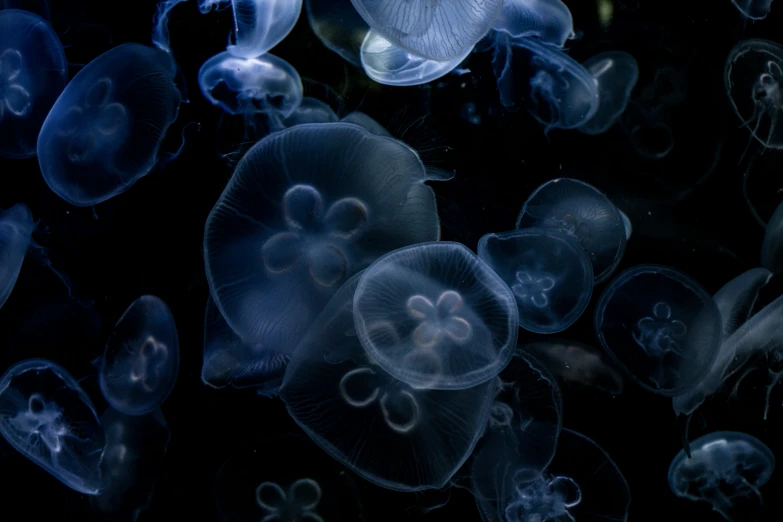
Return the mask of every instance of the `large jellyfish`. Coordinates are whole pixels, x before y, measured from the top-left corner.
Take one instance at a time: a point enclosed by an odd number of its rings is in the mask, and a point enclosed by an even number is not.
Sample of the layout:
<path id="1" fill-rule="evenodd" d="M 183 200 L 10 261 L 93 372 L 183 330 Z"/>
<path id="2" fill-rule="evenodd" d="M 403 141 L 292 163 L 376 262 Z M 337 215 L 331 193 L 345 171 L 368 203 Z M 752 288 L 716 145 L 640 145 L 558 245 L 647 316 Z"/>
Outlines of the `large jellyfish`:
<path id="1" fill-rule="evenodd" d="M 496 376 L 512 358 L 518 334 L 519 320 L 515 296 L 502 279 L 486 264 L 462 244 L 449 242 L 430 242 L 399 249 L 380 258 L 363 273 L 353 304 L 358 336 L 371 358 L 384 370 L 401 381 L 417 387 L 430 387 L 440 389 L 459 389 L 472 387 Z"/>
<path id="2" fill-rule="evenodd" d="M 493 378 L 471 388 L 456 390 L 437 390 L 411 386 L 392 377 L 365 352 L 354 325 L 354 300 L 360 276 L 359 273 L 344 284 L 325 308 L 296 349 L 286 372 L 280 394 L 293 418 L 315 442 L 336 459 L 364 478 L 386 488 L 403 491 L 414 491 L 444 487 L 471 453 L 487 423 L 496 384 Z"/>
<path id="3" fill-rule="evenodd" d="M 104 449 L 104 434 L 92 402 L 73 377 L 59 365 L 43 359 L 27 359 L 9 368 L 0 380 L 0 434 L 19 452 L 69 487 L 79 492 L 90 495 L 98 494 L 102 485 L 100 468 Z"/>
<path id="4" fill-rule="evenodd" d="M 0 156 L 19 158 L 34 156 L 39 132 L 46 116 L 67 83 L 67 65 L 63 47 L 49 23 L 33 13 L 14 9 L 0 10 Z"/>
<path id="5" fill-rule="evenodd" d="M 504 0 L 501 12 L 494 22 L 493 29 L 507 34 L 513 38 L 535 37 L 546 43 L 562 48 L 568 40 L 575 37 L 572 14 L 567 6 L 560 0 Z"/>
<path id="6" fill-rule="evenodd" d="M 161 50 L 133 43 L 127 43 L 116 47 L 99 56 L 76 74 L 55 103 L 43 124 L 37 143 L 39 164 L 45 181 L 57 195 L 75 206 L 90 206 L 106 200 L 129 189 L 137 180 L 149 173 L 156 163 L 159 149 L 169 127 L 177 117 L 181 96 L 174 82 L 175 66 L 169 54 Z"/>
<path id="7" fill-rule="evenodd" d="M 0 308 L 5 304 L 15 285 L 26 253 L 31 241 L 31 235 L 35 227 L 31 212 L 26 205 L 20 203 L 0 213 Z"/>
<path id="8" fill-rule="evenodd" d="M 296 24 L 301 11 L 303 0 L 231 0 L 234 19 L 235 45 L 228 45 L 227 52 L 235 56 L 248 59 L 259 57 L 266 53 L 286 37 Z"/>
<path id="9" fill-rule="evenodd" d="M 637 61 L 629 54 L 622 51 L 610 51 L 595 55 L 582 64 L 598 83 L 598 108 L 594 115 L 578 128 L 581 132 L 593 135 L 602 134 L 611 128 L 624 111 L 629 101 L 633 89 L 637 82 L 639 73 Z"/>

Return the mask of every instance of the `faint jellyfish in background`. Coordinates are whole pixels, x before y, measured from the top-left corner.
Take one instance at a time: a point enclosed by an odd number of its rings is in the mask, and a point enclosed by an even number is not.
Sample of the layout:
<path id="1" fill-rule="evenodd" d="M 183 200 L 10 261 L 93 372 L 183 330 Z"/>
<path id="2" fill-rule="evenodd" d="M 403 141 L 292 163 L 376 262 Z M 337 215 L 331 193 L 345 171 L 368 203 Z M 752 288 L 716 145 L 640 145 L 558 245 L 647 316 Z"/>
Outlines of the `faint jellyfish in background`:
<path id="1" fill-rule="evenodd" d="M 295 25 L 299 17 L 302 6 L 302 0 L 231 0 L 234 19 L 234 28 L 235 44 L 227 46 L 227 52 L 236 57 L 248 59 L 254 59 L 260 57 L 278 44 L 288 35 Z"/>
<path id="2" fill-rule="evenodd" d="M 360 50 L 369 28 L 367 24 L 355 10 L 350 0 L 305 0 L 305 6 L 310 26 L 317 37 L 328 48 L 356 67 L 361 67 Z"/>
<path id="3" fill-rule="evenodd" d="M 773 0 L 731 0 L 732 4 L 747 18 L 753 20 L 760 20 L 765 18 L 769 13 Z"/>
<path id="4" fill-rule="evenodd" d="M 39 133 L 47 115 L 65 86 L 68 78 L 67 65 L 63 47 L 49 23 L 35 14 L 15 9 L 0 10 L 0 156 L 15 158 L 24 158 L 36 155 L 36 145 Z"/>
<path id="5" fill-rule="evenodd" d="M 566 178 L 559 178 L 545 183 L 536 189 L 529 197 L 523 206 L 517 219 L 516 229 L 538 227 L 559 230 L 576 239 L 588 254 L 592 263 L 595 284 L 602 282 L 610 276 L 619 263 L 625 250 L 626 240 L 625 228 L 619 211 L 607 197 L 593 186 L 577 180 Z"/>
<path id="6" fill-rule="evenodd" d="M 503 32 L 513 38 L 537 38 L 543 42 L 562 48 L 568 40 L 575 37 L 572 14 L 566 5 L 560 0 L 505 0 L 499 16 L 495 19 L 492 30 Z"/>
<path id="7" fill-rule="evenodd" d="M 15 285 L 31 240 L 31 235 L 36 225 L 32 218 L 32 214 L 26 205 L 20 203 L 0 213 L 0 270 L 2 274 L 0 281 L 0 309 L 5 304 Z"/>
<path id="8" fill-rule="evenodd" d="M 631 378 L 647 390 L 666 396 L 675 396 L 694 388 L 707 374 L 717 355 L 722 340 L 721 317 L 714 300 L 698 283 L 686 275 L 671 268 L 653 265 L 638 265 L 619 274 L 606 289 L 596 305 L 594 321 L 597 336 L 602 346 L 619 364 Z"/>
<path id="9" fill-rule="evenodd" d="M 106 443 L 102 465 L 102 488 L 99 494 L 91 498 L 91 505 L 98 518 L 105 520 L 135 522 L 141 512 L 149 506 L 157 482 L 160 476 L 163 460 L 170 438 L 170 431 L 164 417 L 159 410 L 140 416 L 128 416 L 110 407 L 103 414 L 100 420 L 105 432 Z"/>
<path id="10" fill-rule="evenodd" d="M 769 221 L 766 227 L 761 252 L 761 264 L 770 271 L 775 273 L 783 271 L 783 203 L 779 204 Z"/>
<path id="11" fill-rule="evenodd" d="M 593 347 L 575 341 L 546 338 L 542 338 L 537 340 L 525 342 L 524 351 L 532 355 L 551 373 L 559 379 L 566 385 L 594 388 L 614 396 L 619 395 L 622 391 L 624 386 L 623 377 L 617 369 L 615 363 L 605 354 Z"/>
<path id="12" fill-rule="evenodd" d="M 537 333 L 555 333 L 566 329 L 580 317 L 589 303 L 593 287 L 593 268 L 589 257 L 578 241 L 559 231 L 540 228 L 532 228 L 497 234 L 487 234 L 480 239 L 478 246 L 478 256 L 491 267 L 511 289 L 516 299 L 519 317 L 519 325 L 526 330 Z"/>
<path id="13" fill-rule="evenodd" d="M 333 111 L 329 105 L 315 98 L 309 97 L 303 97 L 300 104 L 296 108 L 288 117 L 282 118 L 280 115 L 273 112 L 269 114 L 269 127 L 273 132 L 297 125 L 308 123 L 331 123 L 339 121 L 337 114 Z"/>
<path id="14" fill-rule="evenodd" d="M 355 124 L 361 126 L 371 133 L 379 136 L 392 137 L 388 130 L 375 120 L 363 112 L 355 111 L 350 113 L 341 119 L 342 122 Z"/>
<path id="15" fill-rule="evenodd" d="M 61 367 L 45 359 L 27 359 L 16 364 L 7 370 L 0 381 L 0 433 L 15 449 L 69 487 L 87 495 L 98 495 L 102 485 L 100 468 L 104 449 L 104 433 L 96 414 L 92 402 L 73 377 Z"/>
<path id="16" fill-rule="evenodd" d="M 516 347 L 519 324 L 516 298 L 503 280 L 485 263 L 462 244 L 450 242 L 429 242 L 399 249 L 376 260 L 362 275 L 353 304 L 356 329 L 360 340 L 371 358 L 384 370 L 396 378 L 415 387 L 427 387 L 437 389 L 462 389 L 471 387 L 495 377 L 509 362 Z"/>
<path id="17" fill-rule="evenodd" d="M 285 490 L 275 482 L 264 482 L 259 485 L 256 491 L 258 505 L 267 513 L 263 520 L 270 521 L 296 521 L 323 522 L 317 511 L 321 496 L 321 489 L 319 483 L 309 478 L 303 478 L 295 481 Z"/>
<path id="18" fill-rule="evenodd" d="M 620 51 L 610 51 L 595 55 L 582 64 L 598 83 L 598 109 L 592 118 L 578 128 L 583 133 L 594 135 L 601 134 L 609 130 L 625 110 L 633 89 L 637 82 L 639 73 L 637 61 L 630 54 Z"/>
<path id="19" fill-rule="evenodd" d="M 754 306 L 757 301 L 760 289 L 767 283 L 772 276 L 771 272 L 765 268 L 756 268 L 744 272 L 727 283 L 713 296 L 721 316 L 723 331 L 723 340 L 728 338 L 751 317 L 754 312 Z"/>
<path id="20" fill-rule="evenodd" d="M 173 389 L 179 369 L 179 351 L 177 331 L 174 319 L 168 306 L 159 298 L 149 295 L 144 295 L 135 300 L 119 319 L 107 343 L 100 367 L 100 388 L 107 401 L 116 409 L 128 415 L 141 415 L 157 409 L 165 400 Z"/>
<path id="21" fill-rule="evenodd" d="M 3 0 L 0 4 L 0 10 L 5 9 L 16 9 L 35 14 L 46 20 L 50 20 L 51 15 L 51 11 L 48 0 Z"/>
<path id="22" fill-rule="evenodd" d="M 466 102 L 460 110 L 460 117 L 465 120 L 469 123 L 475 125 L 480 125 L 481 121 L 481 116 L 477 107 L 474 102 Z"/>
<path id="23" fill-rule="evenodd" d="M 494 378 L 468 389 L 442 390 L 412 386 L 396 379 L 379 367 L 365 351 L 354 326 L 354 296 L 360 277 L 358 273 L 343 285 L 316 320 L 296 349 L 286 372 L 280 395 L 292 417 L 313 440 L 335 459 L 369 481 L 385 488 L 401 491 L 417 491 L 444 487 L 469 456 L 487 424 L 496 384 Z M 356 451 L 357 444 L 361 445 L 362 451 Z M 434 381 L 438 376 L 434 374 L 429 377 Z"/>
<path id="24" fill-rule="evenodd" d="M 626 213 L 619 209 L 618 210 L 622 218 L 626 236 L 626 241 L 630 240 L 632 234 L 633 228 L 632 223 L 630 219 Z"/>
<path id="25" fill-rule="evenodd" d="M 707 434 L 694 441 L 692 457 L 687 457 L 685 451 L 681 450 L 672 461 L 668 473 L 668 482 L 673 493 L 677 496 L 711 504 L 713 509 L 729 520 L 746 520 L 763 503 L 760 489 L 768 482 L 775 467 L 775 457 L 766 445 L 754 437 L 742 432 L 721 431 Z"/>
<path id="26" fill-rule="evenodd" d="M 181 97 L 174 82 L 175 66 L 169 55 L 163 51 L 133 43 L 127 43 L 116 47 L 101 55 L 78 72 L 59 97 L 43 124 L 37 143 L 39 162 L 44 179 L 53 192 L 74 206 L 89 206 L 102 202 L 127 190 L 155 166 L 161 143 L 178 113 Z"/>

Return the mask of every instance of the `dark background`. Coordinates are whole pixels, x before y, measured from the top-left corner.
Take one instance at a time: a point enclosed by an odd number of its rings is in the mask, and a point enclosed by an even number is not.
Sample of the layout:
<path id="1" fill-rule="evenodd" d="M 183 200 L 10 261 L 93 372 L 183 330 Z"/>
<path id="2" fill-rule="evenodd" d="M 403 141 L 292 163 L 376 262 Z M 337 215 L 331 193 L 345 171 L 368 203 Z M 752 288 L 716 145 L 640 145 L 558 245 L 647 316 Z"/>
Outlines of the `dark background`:
<path id="1" fill-rule="evenodd" d="M 310 30 L 304 11 L 294 31 L 272 52 L 290 62 L 303 78 L 306 94 L 330 103 L 340 116 L 359 108 L 418 151 L 427 165 L 457 171 L 454 180 L 432 185 L 437 195 L 443 240 L 460 241 L 474 250 L 482 234 L 512 229 L 520 207 L 532 190 L 548 179 L 567 175 L 596 185 L 627 213 L 635 227 L 619 270 L 641 263 L 668 264 L 696 278 L 711 294 L 740 272 L 758 265 L 763 229 L 750 212 L 751 205 L 766 220 L 781 199 L 780 153 L 752 144 L 743 158 L 749 138 L 727 101 L 723 78 L 725 58 L 735 43 L 750 36 L 775 40 L 783 21 L 783 5 L 772 4 L 772 14 L 764 21 L 748 24 L 728 0 L 658 1 L 613 0 L 613 21 L 602 27 L 594 0 L 568 1 L 581 38 L 570 43 L 570 55 L 580 61 L 604 50 L 624 50 L 636 57 L 641 71 L 631 106 L 665 100 L 667 109 L 657 118 L 672 130 L 673 150 L 662 160 L 645 159 L 624 125 L 617 125 L 603 136 L 590 137 L 575 131 L 552 131 L 546 137 L 541 126 L 525 112 L 507 112 L 500 107 L 488 53 L 475 53 L 463 64 L 471 73 L 448 76 L 423 87 L 393 88 L 377 85 L 325 48 Z M 41 178 L 36 160 L 0 160 L 0 207 L 24 201 L 40 222 L 33 239 L 47 250 L 52 268 L 68 278 L 71 294 L 41 258 L 27 257 L 16 288 L 0 313 L 0 366 L 4 369 L 25 357 L 46 357 L 63 365 L 81 382 L 101 413 L 106 407 L 97 386 L 92 361 L 100 355 L 114 323 L 133 300 L 144 293 L 156 294 L 171 306 L 180 333 L 181 367 L 175 390 L 161 408 L 172 434 L 149 506 L 139 520 L 217 520 L 213 478 L 231 456 L 251 454 L 268 469 L 302 469 L 314 476 L 335 474 L 335 465 L 304 439 L 294 445 L 278 436 L 299 433 L 280 401 L 257 397 L 251 392 L 209 389 L 200 380 L 204 308 L 208 291 L 203 269 L 202 240 L 204 221 L 231 174 L 242 123 L 225 118 L 201 96 L 195 77 L 202 62 L 224 49 L 231 27 L 230 10 L 201 15 L 191 0 L 172 10 L 170 28 L 173 53 L 185 76 L 189 98 L 163 147 L 175 151 L 188 122 L 200 122 L 200 132 L 189 133 L 180 158 L 142 179 L 126 193 L 92 209 L 71 208 L 51 193 Z M 564 426 L 589 435 L 612 456 L 628 481 L 632 497 L 629 520 L 658 521 L 667 518 L 721 520 L 707 505 L 676 498 L 665 481 L 669 464 L 680 448 L 679 428 L 668 400 L 643 391 L 627 380 L 624 392 L 613 398 L 597 390 L 564 388 Z M 63 39 L 73 75 L 84 64 L 112 46 L 129 41 L 149 44 L 155 3 L 147 0 L 78 1 L 51 0 L 53 25 Z M 92 520 L 98 516 L 88 498 L 70 490 L 2 442 L 0 456 L 2 475 L 0 521 L 45 520 Z M 717 430 L 740 430 L 758 437 L 778 455 L 783 448 L 783 394 L 775 392 L 768 421 L 762 421 L 764 374 L 758 373 L 736 400 L 723 393 L 709 400 L 692 421 L 692 438 Z M 352 483 L 351 494 L 363 509 L 345 508 L 344 520 L 396 520 L 427 511 L 408 507 L 438 503 L 442 499 L 383 490 L 349 474 L 339 475 Z M 445 507 L 426 514 L 432 520 L 481 520 L 468 492 L 454 489 Z M 783 472 L 777 471 L 764 490 L 766 520 L 780 520 Z M 591 306 L 577 323 L 559 336 L 596 346 Z M 465 104 L 474 103 L 481 121 L 475 125 L 463 117 Z M 767 302 L 780 294 L 775 284 L 763 297 Z M 654 146 L 658 135 L 650 132 L 643 146 Z M 595 288 L 596 298 L 607 284 Z"/>

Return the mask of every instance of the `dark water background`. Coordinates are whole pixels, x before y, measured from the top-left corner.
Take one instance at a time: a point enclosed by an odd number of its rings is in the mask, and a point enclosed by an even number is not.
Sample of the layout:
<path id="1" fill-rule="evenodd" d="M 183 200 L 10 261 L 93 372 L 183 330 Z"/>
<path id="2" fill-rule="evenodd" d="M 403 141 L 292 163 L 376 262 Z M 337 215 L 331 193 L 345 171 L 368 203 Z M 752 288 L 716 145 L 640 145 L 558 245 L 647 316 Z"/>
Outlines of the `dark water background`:
<path id="1" fill-rule="evenodd" d="M 664 118 L 674 137 L 674 148 L 664 160 L 645 159 L 620 125 L 596 138 L 573 131 L 552 131 L 546 137 L 540 125 L 524 111 L 509 113 L 500 107 L 488 53 L 474 53 L 463 66 L 472 72 L 450 76 L 423 87 L 393 88 L 375 84 L 321 44 L 311 31 L 304 12 L 293 32 L 272 52 L 290 62 L 304 79 L 305 94 L 328 102 L 341 116 L 359 108 L 387 127 L 393 134 L 418 150 L 426 164 L 457 172 L 453 181 L 434 184 L 444 239 L 462 242 L 474 250 L 482 234 L 512 229 L 521 205 L 534 188 L 549 179 L 567 175 L 596 185 L 629 216 L 635 228 L 618 271 L 642 263 L 667 264 L 694 276 L 711 294 L 740 272 L 758 266 L 763 229 L 749 210 L 748 200 L 765 220 L 782 198 L 781 154 L 752 144 L 743 158 L 749 135 L 729 106 L 722 79 L 726 56 L 737 42 L 750 36 L 782 41 L 783 5 L 774 4 L 768 19 L 748 24 L 728 0 L 615 0 L 612 23 L 602 27 L 594 0 L 568 3 L 582 38 L 571 43 L 569 55 L 580 61 L 605 50 L 626 50 L 638 60 L 640 73 L 633 100 L 670 99 Z M 230 10 L 201 15 L 192 0 L 172 10 L 170 28 L 173 53 L 185 76 L 190 103 L 184 107 L 163 148 L 176 151 L 182 128 L 189 122 L 201 123 L 176 161 L 140 180 L 131 190 L 93 209 L 71 208 L 47 190 L 35 160 L 0 160 L 0 208 L 24 201 L 41 223 L 34 239 L 47 248 L 54 267 L 70 279 L 72 296 L 40 261 L 26 259 L 17 286 L 0 314 L 0 368 L 35 355 L 63 364 L 81 382 L 101 412 L 104 408 L 91 362 L 100 355 L 114 323 L 133 299 L 148 292 L 163 298 L 173 310 L 180 336 L 181 366 L 176 388 L 161 408 L 172 434 L 150 503 L 138 520 L 219 520 L 212 487 L 219 468 L 233 455 L 251 455 L 269 468 L 311 470 L 313 475 L 332 476 L 336 465 L 306 439 L 281 444 L 278 435 L 299 433 L 280 401 L 257 397 L 251 392 L 209 389 L 200 380 L 204 308 L 208 292 L 201 253 L 204 221 L 233 170 L 227 154 L 236 148 L 236 121 L 228 121 L 201 96 L 196 80 L 201 63 L 224 49 L 231 27 Z M 610 454 L 626 477 L 632 494 L 629 521 L 722 520 L 707 506 L 674 497 L 665 481 L 669 464 L 680 448 L 679 428 L 670 403 L 627 382 L 623 393 L 613 398 L 599 391 L 564 388 L 564 426 L 588 435 Z M 77 1 L 52 0 L 55 27 L 71 44 L 65 51 L 71 64 L 85 63 L 110 47 L 125 42 L 149 43 L 155 3 L 147 0 Z M 1 442 L 0 522 L 95 520 L 89 498 L 72 491 Z M 783 393 L 774 393 L 768 421 L 762 420 L 764 374 L 753 375 L 738 400 L 723 393 L 709 400 L 692 420 L 692 438 L 716 430 L 742 430 L 763 440 L 777 456 L 783 455 Z M 346 522 L 419 518 L 421 511 L 409 506 L 437 502 L 427 497 L 385 491 L 356 477 L 353 492 L 362 510 L 347 510 Z M 426 514 L 431 521 L 480 521 L 470 494 L 455 489 L 445 507 Z M 766 508 L 763 520 L 780 520 L 783 513 L 783 471 L 778 470 L 763 491 Z M 561 337 L 597 346 L 592 325 L 592 306 Z M 465 104 L 474 103 L 481 122 L 475 125 L 463 117 Z M 594 302 L 607 283 L 596 286 Z"/>

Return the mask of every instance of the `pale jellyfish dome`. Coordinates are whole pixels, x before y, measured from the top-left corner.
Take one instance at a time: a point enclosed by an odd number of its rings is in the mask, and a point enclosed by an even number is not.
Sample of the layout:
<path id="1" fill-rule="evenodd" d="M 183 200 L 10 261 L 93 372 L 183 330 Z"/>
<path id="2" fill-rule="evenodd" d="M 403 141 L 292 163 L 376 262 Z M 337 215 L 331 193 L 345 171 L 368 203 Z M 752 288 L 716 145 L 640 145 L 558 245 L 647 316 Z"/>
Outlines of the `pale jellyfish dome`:
<path id="1" fill-rule="evenodd" d="M 380 367 L 396 378 L 413 386 L 441 389 L 459 389 L 472 387 L 496 376 L 512 358 L 518 334 L 519 322 L 516 300 L 510 289 L 494 271 L 462 244 L 450 242 L 430 242 L 399 249 L 380 258 L 363 273 L 354 301 L 355 326 L 363 346 Z"/>
<path id="2" fill-rule="evenodd" d="M 598 54 L 585 61 L 583 65 L 596 81 L 598 86 L 598 109 L 592 117 L 578 128 L 581 132 L 592 135 L 602 134 L 612 127 L 624 111 L 629 101 L 631 93 L 637 82 L 639 73 L 638 64 L 633 56 L 623 51 L 611 51 Z"/>
<path id="3" fill-rule="evenodd" d="M 575 37 L 572 14 L 566 4 L 559 0 L 504 0 L 501 12 L 493 24 L 493 30 L 504 32 L 514 38 L 535 37 L 546 43 L 562 48 L 568 40 Z"/>
<path id="4" fill-rule="evenodd" d="M 416 152 L 395 139 L 375 135 L 356 125 L 338 122 L 298 125 L 270 135 L 251 148 L 238 165 L 229 183 L 207 219 L 204 241 L 204 253 L 207 277 L 215 303 L 228 324 L 244 342 L 279 354 L 290 355 L 312 321 L 344 281 L 383 254 L 406 245 L 439 239 L 439 223 L 432 190 L 424 185 L 426 172 Z"/>
<path id="5" fill-rule="evenodd" d="M 301 11 L 303 0 L 231 0 L 234 18 L 235 44 L 227 46 L 227 52 L 241 58 L 256 58 L 266 53 L 283 40 L 295 26 Z"/>

